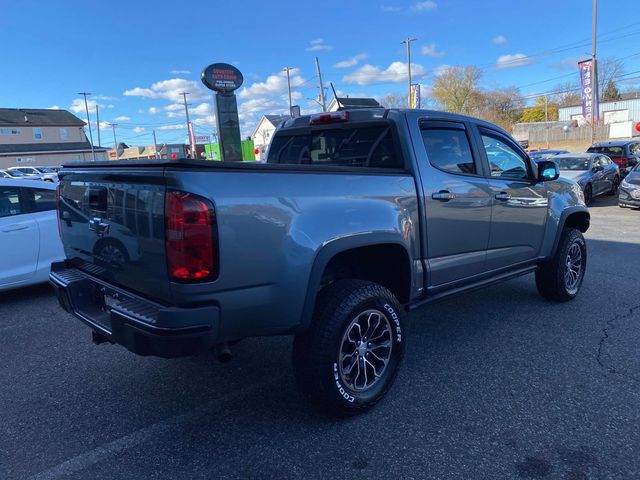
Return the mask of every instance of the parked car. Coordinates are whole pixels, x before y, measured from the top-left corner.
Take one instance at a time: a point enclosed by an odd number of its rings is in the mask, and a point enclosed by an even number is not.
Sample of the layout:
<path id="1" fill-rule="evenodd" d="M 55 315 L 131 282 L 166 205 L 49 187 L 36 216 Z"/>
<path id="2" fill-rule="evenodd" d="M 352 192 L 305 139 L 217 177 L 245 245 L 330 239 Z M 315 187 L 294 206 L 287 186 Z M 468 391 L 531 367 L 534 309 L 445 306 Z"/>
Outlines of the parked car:
<path id="1" fill-rule="evenodd" d="M 529 154 L 531 158 L 535 161 L 546 160 L 553 160 L 553 156 L 554 157 L 561 154 L 570 153 L 566 150 L 552 150 L 549 149 L 545 150 L 538 150 L 534 151 Z"/>
<path id="2" fill-rule="evenodd" d="M 8 169 L 6 170 L 0 170 L 0 178 L 9 178 L 27 180 L 37 180 L 40 178 L 32 175 L 26 175 L 20 171 Z"/>
<path id="3" fill-rule="evenodd" d="M 322 408 L 340 414 L 356 414 L 374 405 L 390 387 L 402 358 L 406 338 L 404 312 L 463 291 L 534 272 L 539 293 L 550 300 L 569 301 L 577 296 L 585 274 L 586 246 L 582 233 L 589 228 L 590 216 L 577 183 L 562 178 L 554 161 L 535 163 L 506 131 L 487 122 L 444 112 L 374 108 L 318 114 L 287 120 L 274 132 L 266 163 L 210 162 L 192 159 L 71 164 L 60 171 L 60 227 L 67 260 L 52 265 L 51 279 L 62 307 L 91 328 L 94 343 L 114 342 L 138 354 L 173 358 L 214 349 L 228 357 L 230 343 L 245 337 L 294 334 L 293 365 L 296 380 L 306 398 Z M 119 226 L 129 228 L 142 249 L 139 260 L 105 265 L 78 235 L 96 241 Z M 66 212 L 70 202 L 91 220 L 84 224 Z"/>
<path id="4" fill-rule="evenodd" d="M 553 159 L 558 165 L 560 172 L 560 176 L 577 182 L 583 191 L 585 200 L 588 205 L 594 197 L 602 194 L 617 195 L 621 177 L 618 166 L 605 155 L 584 153 L 585 154 L 562 154 L 554 157 Z"/>
<path id="5" fill-rule="evenodd" d="M 7 170 L 12 171 L 19 171 L 26 175 L 31 176 L 35 176 L 44 181 L 53 182 L 58 182 L 58 177 L 56 171 L 48 167 L 34 167 L 30 166 L 28 167 L 11 167 Z"/>
<path id="6" fill-rule="evenodd" d="M 623 140 L 619 141 L 610 141 L 595 143 L 586 151 L 589 153 L 598 153 L 606 155 L 619 166 L 621 177 L 624 177 L 637 164 L 640 159 L 640 142 L 635 140 Z"/>
<path id="7" fill-rule="evenodd" d="M 0 182 L 0 243 L 2 250 L 0 257 L 0 291 L 48 281 L 51 263 L 64 259 L 64 253 L 58 231 L 56 216 L 55 187 L 48 183 L 2 178 Z"/>
<path id="8" fill-rule="evenodd" d="M 635 207 L 640 208 L 640 162 L 634 168 L 623 180 L 620 187 L 620 191 L 618 199 L 618 203 L 620 207 Z"/>

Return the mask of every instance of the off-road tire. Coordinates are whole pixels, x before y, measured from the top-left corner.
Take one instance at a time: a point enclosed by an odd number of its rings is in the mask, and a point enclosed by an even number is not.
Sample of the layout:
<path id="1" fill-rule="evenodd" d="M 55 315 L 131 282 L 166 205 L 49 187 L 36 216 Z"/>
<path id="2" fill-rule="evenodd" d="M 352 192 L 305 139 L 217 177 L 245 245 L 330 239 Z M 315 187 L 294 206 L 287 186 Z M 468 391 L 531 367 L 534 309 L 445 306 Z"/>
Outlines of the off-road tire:
<path id="1" fill-rule="evenodd" d="M 401 307 L 393 294 L 385 288 L 372 282 L 357 280 L 339 280 L 322 289 L 319 294 L 310 328 L 306 332 L 295 337 L 292 357 L 294 374 L 298 385 L 304 397 L 320 410 L 333 415 L 348 416 L 363 412 L 375 405 L 385 394 L 392 384 L 403 356 L 404 344 Z M 370 387 L 359 390 L 350 387 L 343 377 L 343 367 L 339 363 L 347 332 L 355 319 L 370 315 L 369 311 L 377 311 L 388 319 L 388 331 L 391 343 L 388 361 L 377 380 Z M 366 331 L 360 336 L 366 340 Z M 360 361 L 364 364 L 364 357 Z"/>
<path id="2" fill-rule="evenodd" d="M 562 232 L 560 240 L 554 257 L 549 261 L 542 264 L 539 270 L 535 274 L 536 286 L 540 295 L 549 300 L 564 302 L 571 300 L 577 296 L 583 282 L 587 263 L 587 253 L 585 240 L 581 232 L 575 228 L 565 227 Z M 575 288 L 569 288 L 565 276 L 568 268 L 568 258 L 570 251 L 575 244 L 580 250 L 582 263 Z"/>

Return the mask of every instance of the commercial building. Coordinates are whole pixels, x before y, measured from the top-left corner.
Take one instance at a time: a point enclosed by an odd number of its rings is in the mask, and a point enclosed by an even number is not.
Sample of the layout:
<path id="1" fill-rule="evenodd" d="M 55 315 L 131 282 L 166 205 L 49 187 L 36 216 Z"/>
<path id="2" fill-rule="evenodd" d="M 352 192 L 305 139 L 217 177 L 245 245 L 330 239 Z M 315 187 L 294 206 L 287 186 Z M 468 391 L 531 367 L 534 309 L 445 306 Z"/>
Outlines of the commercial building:
<path id="1" fill-rule="evenodd" d="M 93 161 L 91 145 L 87 139 L 84 130 L 85 122 L 66 110 L 38 109 L 0 108 L 0 168 L 5 168 L 13 166 L 30 165 L 55 166 L 74 161 Z M 106 148 L 94 147 L 95 160 L 106 160 Z"/>

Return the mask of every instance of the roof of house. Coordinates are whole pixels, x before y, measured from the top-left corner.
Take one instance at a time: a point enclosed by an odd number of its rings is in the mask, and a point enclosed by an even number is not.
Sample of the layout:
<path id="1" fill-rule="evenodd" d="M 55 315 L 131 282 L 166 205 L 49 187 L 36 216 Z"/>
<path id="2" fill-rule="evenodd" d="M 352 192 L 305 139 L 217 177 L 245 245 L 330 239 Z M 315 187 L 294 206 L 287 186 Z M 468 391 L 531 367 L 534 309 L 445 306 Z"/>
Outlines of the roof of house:
<path id="1" fill-rule="evenodd" d="M 265 115 L 266 119 L 276 127 L 283 122 L 287 120 L 292 117 L 289 115 Z"/>
<path id="2" fill-rule="evenodd" d="M 30 109 L 8 108 L 0 108 L 0 126 L 77 126 L 81 127 L 85 125 L 83 121 L 69 111 L 57 109 Z"/>
<path id="3" fill-rule="evenodd" d="M 86 152 L 91 151 L 91 144 L 88 142 L 60 142 L 58 143 L 41 143 L 19 144 L 0 144 L 0 155 L 31 153 L 60 152 Z M 107 149 L 103 147 L 94 147 L 94 151 L 99 152 L 107 151 Z"/>

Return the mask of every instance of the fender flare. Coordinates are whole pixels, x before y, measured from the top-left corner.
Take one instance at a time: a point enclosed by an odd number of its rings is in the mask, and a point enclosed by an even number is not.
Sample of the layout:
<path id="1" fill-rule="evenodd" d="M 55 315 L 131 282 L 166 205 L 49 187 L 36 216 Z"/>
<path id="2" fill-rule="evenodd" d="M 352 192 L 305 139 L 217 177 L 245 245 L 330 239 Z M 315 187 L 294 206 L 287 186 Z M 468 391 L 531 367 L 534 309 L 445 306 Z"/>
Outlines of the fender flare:
<path id="1" fill-rule="evenodd" d="M 334 239 L 324 243 L 318 251 L 313 262 L 307 285 L 306 293 L 300 323 L 298 329 L 298 333 L 306 330 L 309 326 L 312 320 L 316 299 L 323 273 L 331 260 L 336 255 L 343 252 L 357 248 L 388 244 L 392 244 L 397 245 L 403 248 L 407 254 L 407 258 L 412 259 L 406 245 L 399 233 L 382 232 L 364 233 Z"/>
<path id="2" fill-rule="evenodd" d="M 587 207 L 581 206 L 574 206 L 566 208 L 562 212 L 560 218 L 558 222 L 558 228 L 557 228 L 549 258 L 553 258 L 557 250 L 560 240 L 561 235 L 566 223 L 567 219 L 572 215 L 578 213 L 585 213 L 587 217 L 587 227 L 584 231 L 588 230 L 590 221 L 590 213 Z"/>

